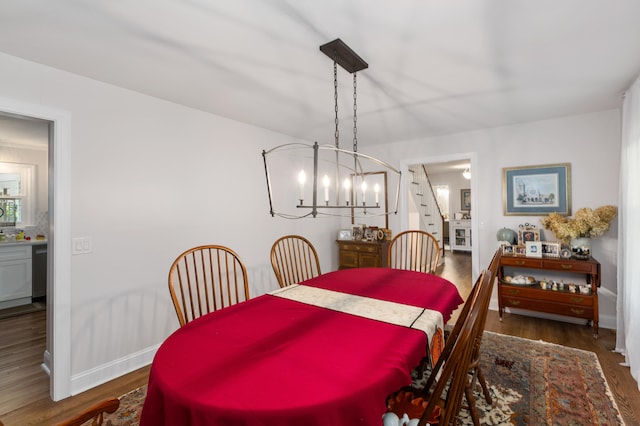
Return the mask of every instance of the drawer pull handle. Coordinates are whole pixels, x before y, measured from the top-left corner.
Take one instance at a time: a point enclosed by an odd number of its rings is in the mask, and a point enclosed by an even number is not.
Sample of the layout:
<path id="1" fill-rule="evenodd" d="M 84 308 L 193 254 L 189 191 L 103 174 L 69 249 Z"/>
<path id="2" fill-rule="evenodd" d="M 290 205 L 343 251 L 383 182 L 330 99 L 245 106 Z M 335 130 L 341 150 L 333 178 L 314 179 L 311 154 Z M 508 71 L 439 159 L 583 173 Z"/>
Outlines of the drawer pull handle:
<path id="1" fill-rule="evenodd" d="M 576 303 L 582 303 L 584 300 L 584 298 L 576 297 L 572 297 L 570 298 L 571 302 Z"/>
<path id="2" fill-rule="evenodd" d="M 519 294 L 520 291 L 518 290 L 509 289 L 508 292 L 511 295 L 515 295 Z"/>
<path id="3" fill-rule="evenodd" d="M 572 269 L 573 267 L 573 265 L 567 264 L 561 264 L 561 267 L 564 269 Z"/>
<path id="4" fill-rule="evenodd" d="M 517 306 L 522 302 L 518 300 L 511 300 L 509 301 L 508 301 L 510 305 Z"/>
<path id="5" fill-rule="evenodd" d="M 515 265 L 521 266 L 525 265 L 526 262 L 522 260 L 514 262 L 517 264 Z"/>
<path id="6" fill-rule="evenodd" d="M 579 309 L 571 308 L 571 312 L 577 315 L 581 315 L 584 314 L 585 310 L 583 309 Z"/>

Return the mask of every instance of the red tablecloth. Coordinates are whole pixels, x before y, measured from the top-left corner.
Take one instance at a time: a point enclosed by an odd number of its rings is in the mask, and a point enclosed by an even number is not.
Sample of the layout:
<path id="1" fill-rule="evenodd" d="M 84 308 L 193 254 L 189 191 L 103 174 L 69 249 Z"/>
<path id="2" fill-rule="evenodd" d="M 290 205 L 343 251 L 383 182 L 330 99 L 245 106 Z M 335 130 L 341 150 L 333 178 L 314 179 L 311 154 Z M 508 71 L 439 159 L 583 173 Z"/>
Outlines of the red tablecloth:
<path id="1" fill-rule="evenodd" d="M 425 354 L 426 336 L 420 331 L 330 310 L 270 295 L 264 295 L 200 318 L 179 329 L 167 339 L 157 351 L 151 370 L 148 390 L 140 425 L 167 425 L 344 426 L 380 424 L 387 395 L 400 387 L 411 383 L 410 372 Z M 437 277 L 422 274 L 427 281 L 440 281 Z M 418 292 L 429 287 L 426 281 Z M 458 292 L 451 283 L 449 291 Z M 447 308 L 450 314 L 457 305 Z M 343 275 L 336 272 L 334 279 Z M 374 279 L 373 271 L 368 278 Z"/>

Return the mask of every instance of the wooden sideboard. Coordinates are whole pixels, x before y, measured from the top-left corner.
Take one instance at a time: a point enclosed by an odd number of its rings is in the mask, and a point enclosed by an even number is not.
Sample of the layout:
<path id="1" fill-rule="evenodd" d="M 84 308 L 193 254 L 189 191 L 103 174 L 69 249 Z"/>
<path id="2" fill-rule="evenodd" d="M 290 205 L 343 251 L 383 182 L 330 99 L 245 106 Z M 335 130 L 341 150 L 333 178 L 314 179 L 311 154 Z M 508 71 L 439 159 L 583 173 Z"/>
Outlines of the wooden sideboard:
<path id="1" fill-rule="evenodd" d="M 498 296 L 500 321 L 504 311 L 507 307 L 541 312 L 586 319 L 593 323 L 594 338 L 598 336 L 598 322 L 599 322 L 597 289 L 601 283 L 601 267 L 599 262 L 593 258 L 586 260 L 563 259 L 557 258 L 537 258 L 502 255 L 498 272 Z M 505 275 L 517 275 L 520 274 L 532 276 L 537 280 L 534 285 L 509 284 L 504 281 Z M 544 290 L 538 282 L 551 275 L 562 276 L 558 280 L 563 283 L 561 290 L 558 284 L 555 290 L 548 288 Z M 569 283 L 590 287 L 589 293 L 582 293 L 577 286 L 574 292 L 569 291 Z"/>
<path id="2" fill-rule="evenodd" d="M 339 269 L 367 267 L 386 267 L 388 263 L 388 253 L 389 241 L 376 242 L 349 240 L 338 240 L 339 250 Z"/>

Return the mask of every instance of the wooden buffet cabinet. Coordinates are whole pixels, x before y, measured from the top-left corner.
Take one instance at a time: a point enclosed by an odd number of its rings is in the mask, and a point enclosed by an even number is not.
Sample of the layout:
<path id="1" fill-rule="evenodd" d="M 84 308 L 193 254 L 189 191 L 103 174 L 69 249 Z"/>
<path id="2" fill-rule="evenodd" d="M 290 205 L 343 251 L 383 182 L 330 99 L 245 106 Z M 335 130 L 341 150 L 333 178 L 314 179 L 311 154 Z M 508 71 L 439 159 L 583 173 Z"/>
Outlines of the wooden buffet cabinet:
<path id="1" fill-rule="evenodd" d="M 371 242 L 367 241 L 345 240 L 338 240 L 339 250 L 339 269 L 367 267 L 386 267 L 388 263 L 388 253 L 389 241 L 384 241 L 380 242 L 376 241 Z"/>
<path id="2" fill-rule="evenodd" d="M 498 272 L 498 289 L 499 313 L 501 322 L 503 313 L 507 307 L 541 312 L 586 319 L 593 322 L 594 338 L 598 337 L 598 320 L 599 322 L 597 289 L 601 284 L 601 269 L 600 264 L 596 259 L 582 260 L 551 258 L 538 258 L 502 255 Z M 509 284 L 504 281 L 505 270 L 517 275 L 521 269 L 533 270 L 531 274 L 543 275 L 544 270 L 549 275 L 567 276 L 569 280 L 563 279 L 566 283 L 563 289 L 542 289 L 538 282 L 540 278 L 536 277 L 536 284 L 530 285 Z M 573 281 L 575 276 L 584 280 L 575 284 L 591 287 L 589 293 L 580 293 L 577 287 L 575 292 L 569 292 L 568 283 Z"/>

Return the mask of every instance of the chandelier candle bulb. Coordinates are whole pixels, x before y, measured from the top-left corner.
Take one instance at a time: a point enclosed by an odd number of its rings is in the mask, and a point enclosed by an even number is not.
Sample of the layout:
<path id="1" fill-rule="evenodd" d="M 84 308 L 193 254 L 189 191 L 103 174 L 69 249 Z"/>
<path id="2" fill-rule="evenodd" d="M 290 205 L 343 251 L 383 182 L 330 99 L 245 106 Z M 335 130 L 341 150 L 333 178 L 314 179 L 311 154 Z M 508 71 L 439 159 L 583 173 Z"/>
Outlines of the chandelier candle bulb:
<path id="1" fill-rule="evenodd" d="M 361 188 L 362 190 L 362 202 L 364 206 L 366 203 L 366 194 L 367 186 L 366 182 L 362 182 Z"/>
<path id="2" fill-rule="evenodd" d="M 375 184 L 374 189 L 375 195 L 375 199 L 376 205 L 379 205 L 379 194 L 380 188 L 379 184 Z"/>
<path id="3" fill-rule="evenodd" d="M 324 190 L 324 200 L 328 205 L 329 199 L 329 189 L 330 181 L 328 175 L 325 174 L 323 178 Z"/>
<path id="4" fill-rule="evenodd" d="M 306 176 L 304 170 L 301 170 L 298 176 L 298 180 L 300 185 L 300 195 L 299 200 L 300 198 L 300 204 L 302 205 L 304 198 L 304 189 L 306 178 Z"/>
<path id="5" fill-rule="evenodd" d="M 347 207 L 349 205 L 350 193 L 350 180 L 347 178 L 346 178 L 343 185 L 345 190 L 345 199 Z"/>

